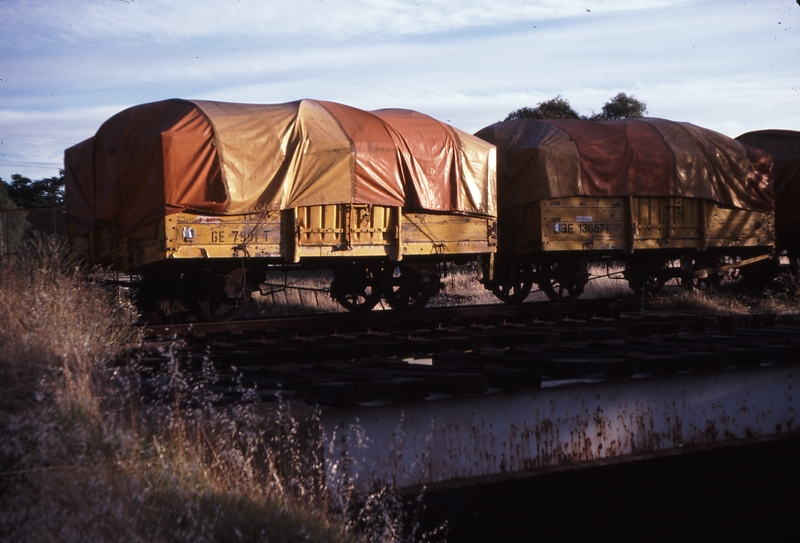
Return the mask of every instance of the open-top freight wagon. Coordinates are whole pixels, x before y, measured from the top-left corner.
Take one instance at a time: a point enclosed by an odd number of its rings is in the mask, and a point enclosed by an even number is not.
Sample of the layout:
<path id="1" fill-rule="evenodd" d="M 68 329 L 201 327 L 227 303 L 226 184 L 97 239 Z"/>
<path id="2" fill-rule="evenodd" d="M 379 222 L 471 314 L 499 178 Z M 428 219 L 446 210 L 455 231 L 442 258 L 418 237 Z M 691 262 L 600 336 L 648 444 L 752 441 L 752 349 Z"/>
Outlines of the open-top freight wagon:
<path id="1" fill-rule="evenodd" d="M 87 259 L 133 275 L 138 303 L 147 311 L 178 303 L 205 319 L 230 318 L 271 269 L 307 268 L 332 270 L 331 296 L 349 310 L 370 310 L 383 298 L 394 308 L 422 306 L 441 289 L 442 264 L 477 260 L 496 251 L 496 188 L 494 147 L 482 140 L 415 111 L 392 109 L 368 112 L 332 102 L 308 100 L 272 105 L 239 104 L 174 99 L 131 107 L 106 121 L 94 136 L 65 151 L 66 202 L 72 248 Z"/>
<path id="2" fill-rule="evenodd" d="M 624 264 L 624 277 L 635 292 L 646 295 L 656 294 L 668 280 L 677 280 L 687 287 L 706 288 L 717 283 L 723 274 L 770 258 L 774 245 L 774 203 L 770 155 L 712 131 L 687 123 L 651 118 L 599 122 L 579 120 L 512 120 L 493 124 L 475 134 L 498 147 L 498 246 L 493 278 L 485 283 L 502 301 L 522 302 L 535 284 L 553 300 L 579 297 L 589 279 L 589 264 L 608 261 Z"/>
<path id="3" fill-rule="evenodd" d="M 738 141 L 758 148 L 770 154 L 774 160 L 775 210 L 776 240 L 777 249 L 790 258 L 794 274 L 798 274 L 798 260 L 800 260 L 800 132 L 796 131 L 776 129 L 767 129 L 748 132 L 737 137 Z"/>

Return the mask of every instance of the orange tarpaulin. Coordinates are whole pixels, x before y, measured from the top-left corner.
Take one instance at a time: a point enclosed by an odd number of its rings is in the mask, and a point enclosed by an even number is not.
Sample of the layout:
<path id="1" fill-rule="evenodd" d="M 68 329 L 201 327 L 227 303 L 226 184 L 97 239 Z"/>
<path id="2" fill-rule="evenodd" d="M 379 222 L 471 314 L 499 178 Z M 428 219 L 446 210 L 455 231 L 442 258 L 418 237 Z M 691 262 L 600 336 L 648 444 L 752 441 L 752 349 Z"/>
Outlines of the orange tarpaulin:
<path id="1" fill-rule="evenodd" d="M 497 123 L 480 130 L 476 135 L 497 146 L 498 159 L 498 208 L 502 210 L 545 199 L 574 196 L 678 196 L 708 199 L 725 205 L 767 212 L 774 211 L 774 201 L 770 158 L 767 154 L 713 131 L 687 123 L 650 118 L 599 122 L 584 120 L 514 120 Z"/>
<path id="2" fill-rule="evenodd" d="M 307 100 L 275 105 L 242 104 L 174 99 L 132 107 L 107 120 L 93 137 L 65 151 L 66 207 L 72 222 L 87 229 L 98 223 L 112 223 L 122 237 L 155 238 L 157 221 L 166 214 L 189 210 L 205 213 L 236 214 L 322 204 L 363 203 L 425 210 L 495 216 L 496 208 L 494 147 L 482 140 L 415 111 L 390 109 L 369 112 L 330 102 Z"/>

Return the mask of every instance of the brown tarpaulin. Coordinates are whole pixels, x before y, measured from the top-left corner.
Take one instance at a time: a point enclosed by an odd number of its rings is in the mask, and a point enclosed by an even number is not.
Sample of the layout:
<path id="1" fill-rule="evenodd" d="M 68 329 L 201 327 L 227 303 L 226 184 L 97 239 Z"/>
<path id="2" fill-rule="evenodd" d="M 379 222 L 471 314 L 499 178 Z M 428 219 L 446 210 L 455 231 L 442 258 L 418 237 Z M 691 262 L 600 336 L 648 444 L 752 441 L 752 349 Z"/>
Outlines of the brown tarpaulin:
<path id="1" fill-rule="evenodd" d="M 770 159 L 768 155 L 716 132 L 687 123 L 650 118 L 600 122 L 584 120 L 515 120 L 496 123 L 481 130 L 475 135 L 497 146 L 498 166 L 498 208 L 502 210 L 544 199 L 574 196 L 679 196 L 709 199 L 729 206 L 771 212 L 774 206 Z"/>
<path id="2" fill-rule="evenodd" d="M 155 238 L 157 221 L 166 214 L 189 210 L 208 213 L 235 214 L 321 204 L 362 203 L 491 216 L 496 214 L 494 146 L 418 112 L 392 109 L 369 112 L 330 102 L 307 100 L 275 105 L 242 104 L 174 99 L 132 107 L 107 120 L 93 137 L 65 151 L 66 207 L 71 220 L 85 231 L 97 223 L 112 223 L 122 237 Z"/>
<path id="3" fill-rule="evenodd" d="M 750 132 L 740 135 L 736 139 L 741 142 L 756 147 L 770 154 L 774 160 L 775 200 L 776 208 L 775 213 L 777 225 L 782 226 L 800 222 L 800 132 L 796 131 L 771 129 Z"/>

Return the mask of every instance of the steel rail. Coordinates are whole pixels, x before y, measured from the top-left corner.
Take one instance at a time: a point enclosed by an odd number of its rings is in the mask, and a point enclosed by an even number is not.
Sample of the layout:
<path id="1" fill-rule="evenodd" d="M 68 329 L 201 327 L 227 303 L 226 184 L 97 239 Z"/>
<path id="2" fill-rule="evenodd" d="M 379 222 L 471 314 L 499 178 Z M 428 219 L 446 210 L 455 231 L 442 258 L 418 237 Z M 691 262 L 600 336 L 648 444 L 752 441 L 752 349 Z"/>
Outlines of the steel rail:
<path id="1" fill-rule="evenodd" d="M 226 322 L 187 322 L 166 324 L 145 323 L 141 325 L 148 336 L 169 337 L 190 334 L 234 332 L 269 329 L 278 330 L 297 328 L 359 328 L 392 323 L 500 316 L 516 317 L 523 316 L 540 316 L 550 318 L 578 318 L 618 314 L 628 312 L 644 313 L 669 306 L 670 302 L 663 298 L 625 298 L 621 299 L 583 299 L 559 303 L 539 301 L 514 305 L 496 304 L 437 307 L 430 307 L 418 310 L 401 311 L 389 310 L 374 310 L 365 314 L 355 314 L 344 311 L 340 312 L 288 315 L 239 319 Z"/>

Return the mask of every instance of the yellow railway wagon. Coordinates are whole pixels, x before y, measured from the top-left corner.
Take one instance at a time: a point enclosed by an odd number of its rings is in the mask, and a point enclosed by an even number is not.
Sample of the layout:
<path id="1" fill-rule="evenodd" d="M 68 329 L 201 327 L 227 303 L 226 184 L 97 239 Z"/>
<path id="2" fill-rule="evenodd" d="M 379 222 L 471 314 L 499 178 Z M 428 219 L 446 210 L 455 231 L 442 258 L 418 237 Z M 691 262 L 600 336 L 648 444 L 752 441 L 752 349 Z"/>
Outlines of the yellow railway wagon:
<path id="1" fill-rule="evenodd" d="M 440 277 L 451 263 L 482 260 L 496 251 L 496 166 L 494 145 L 415 111 L 392 109 L 368 112 L 333 102 L 306 100 L 283 104 L 238 104 L 204 101 L 170 100 L 131 107 L 105 122 L 94 137 L 65 150 L 65 197 L 73 250 L 92 262 L 106 264 L 134 277 L 137 300 L 145 310 L 175 299 L 203 318 L 228 318 L 269 271 L 311 268 L 334 272 L 329 293 L 348 310 L 368 311 L 383 297 L 394 308 L 422 306 L 443 287 Z"/>
<path id="2" fill-rule="evenodd" d="M 654 295 L 668 280 L 677 279 L 689 287 L 708 287 L 728 272 L 769 258 L 775 245 L 774 224 L 775 206 L 771 159 L 767 154 L 718 133 L 691 124 L 651 118 L 608 121 L 515 119 L 496 123 L 475 134 L 498 147 L 498 249 L 492 278 L 485 285 L 506 302 L 519 302 L 527 296 L 535 282 L 553 300 L 579 297 L 589 279 L 589 264 L 612 260 L 625 264 L 624 276 L 634 291 Z"/>
<path id="3" fill-rule="evenodd" d="M 588 264 L 599 262 L 615 262 L 625 265 L 624 275 L 634 292 L 650 295 L 658 293 L 667 281 L 678 278 L 687 288 L 707 288 L 718 282 L 723 273 L 769 259 L 775 246 L 774 214 L 725 206 L 703 199 L 672 197 L 572 197 L 548 199 L 504 210 L 499 221 L 500 253 L 504 263 L 511 262 L 510 268 L 500 269 L 493 289 L 500 299 L 515 303 L 526 297 L 535 282 L 552 300 L 570 299 L 579 296 L 589 278 Z"/>
<path id="4" fill-rule="evenodd" d="M 281 211 L 229 216 L 180 213 L 167 216 L 161 223 L 157 240 L 125 238 L 115 235 L 110 229 L 94 228 L 82 236 L 72 235 L 71 243 L 75 251 L 89 261 L 112 266 L 120 270 L 137 270 L 161 261 L 173 259 L 196 259 L 200 261 L 218 259 L 254 259 L 266 263 L 320 263 L 327 260 L 353 257 L 385 259 L 392 262 L 429 257 L 435 261 L 448 257 L 458 260 L 459 256 L 492 253 L 496 250 L 496 219 L 461 215 L 411 212 L 398 207 L 338 204 L 340 205 L 310 206 Z"/>
<path id="5" fill-rule="evenodd" d="M 719 248 L 757 247 L 767 251 L 774 246 L 774 215 L 758 211 L 727 207 L 702 199 L 671 197 L 631 197 L 573 197 L 548 199 L 504 211 L 500 234 L 504 240 L 505 256 L 518 256 L 538 252 L 563 251 L 617 251 L 628 254 L 638 251 L 690 249 L 699 252 Z"/>

